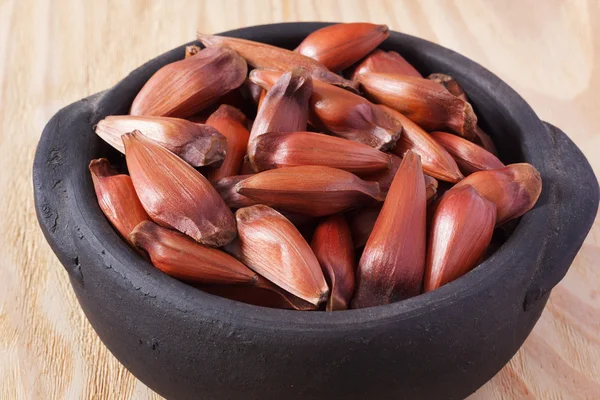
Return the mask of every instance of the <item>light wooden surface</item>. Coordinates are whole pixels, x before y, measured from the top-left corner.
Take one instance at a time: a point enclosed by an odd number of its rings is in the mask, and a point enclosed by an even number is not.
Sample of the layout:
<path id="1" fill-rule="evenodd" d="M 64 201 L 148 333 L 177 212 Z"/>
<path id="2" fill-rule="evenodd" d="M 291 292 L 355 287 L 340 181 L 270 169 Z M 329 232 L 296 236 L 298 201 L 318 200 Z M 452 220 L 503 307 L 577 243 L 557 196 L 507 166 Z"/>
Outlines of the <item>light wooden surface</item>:
<path id="1" fill-rule="evenodd" d="M 44 239 L 36 221 L 32 196 L 31 169 L 35 147 L 45 123 L 61 107 L 113 85 L 135 67 L 167 50 L 193 39 L 196 29 L 211 33 L 250 25 L 284 21 L 371 21 L 436 42 L 455 50 L 479 62 L 513 86 L 543 118 L 564 129 L 588 157 L 598 175 L 600 169 L 600 1 L 531 0 L 497 1 L 374 1 L 308 1 L 62 1 L 0 0 L 0 323 L 0 399 L 38 399 L 61 398 L 135 399 L 160 398 L 123 368 L 100 341 L 81 312 L 65 273 Z M 518 355 L 494 378 L 470 399 L 600 399 L 600 224 L 597 220 L 565 280 L 554 290 L 544 314 Z"/>

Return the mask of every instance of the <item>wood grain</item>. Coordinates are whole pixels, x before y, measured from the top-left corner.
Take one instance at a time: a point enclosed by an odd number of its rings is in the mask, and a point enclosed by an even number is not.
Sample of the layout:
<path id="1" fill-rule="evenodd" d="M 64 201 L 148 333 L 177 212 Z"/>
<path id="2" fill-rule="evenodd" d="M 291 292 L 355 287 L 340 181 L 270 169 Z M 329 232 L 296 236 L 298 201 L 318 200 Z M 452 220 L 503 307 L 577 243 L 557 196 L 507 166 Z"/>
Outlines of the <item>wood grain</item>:
<path id="1" fill-rule="evenodd" d="M 382 1 L 370 0 L 268 1 L 68 1 L 0 0 L 0 255 L 0 399 L 94 398 L 103 399 L 151 399 L 160 398 L 123 368 L 100 341 L 81 312 L 65 273 L 41 234 L 36 221 L 32 196 L 31 169 L 36 144 L 47 120 L 63 106 L 113 85 L 136 66 L 194 37 L 196 29 L 211 33 L 250 25 L 284 21 L 369 21 L 388 24 L 390 28 L 428 39 L 462 53 L 493 71 L 519 92 L 544 119 L 564 129 L 588 157 L 597 175 L 600 171 L 600 1 L 529 0 L 479 1 Z M 500 373 L 470 399 L 591 399 L 600 397 L 600 223 L 598 219 L 566 278 L 553 292 L 544 314 L 521 350 Z"/>

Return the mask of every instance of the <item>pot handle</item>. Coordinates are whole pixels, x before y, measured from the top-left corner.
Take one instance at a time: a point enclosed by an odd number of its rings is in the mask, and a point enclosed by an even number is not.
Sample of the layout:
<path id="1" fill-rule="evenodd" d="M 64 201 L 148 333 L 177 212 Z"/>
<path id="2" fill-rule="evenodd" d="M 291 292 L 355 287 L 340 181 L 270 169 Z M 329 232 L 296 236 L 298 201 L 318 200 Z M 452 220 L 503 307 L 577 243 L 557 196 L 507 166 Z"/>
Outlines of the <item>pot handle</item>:
<path id="1" fill-rule="evenodd" d="M 61 140 L 61 135 L 72 129 L 76 129 L 82 133 L 82 137 L 74 140 L 82 140 L 86 137 L 83 133 L 90 129 L 91 124 L 95 117 L 95 104 L 104 92 L 101 92 L 72 104 L 62 109 L 53 116 L 44 129 L 37 147 L 33 165 L 34 197 L 38 222 L 49 244 L 71 277 L 83 285 L 83 279 L 77 249 L 77 228 L 61 221 L 68 220 L 66 216 L 76 211 L 77 207 L 72 188 L 72 179 L 84 179 L 84 177 L 72 176 L 76 172 L 72 167 L 74 154 L 72 142 L 65 140 Z"/>
<path id="2" fill-rule="evenodd" d="M 537 267 L 531 279 L 524 301 L 523 308 L 527 310 L 532 307 L 547 294 L 562 280 L 583 243 L 594 221 L 598 209 L 599 195 L 598 181 L 588 161 L 578 148 L 563 131 L 548 123 L 544 122 L 554 148 L 552 152 L 546 154 L 548 166 L 546 176 L 542 176 L 543 182 L 543 190 L 550 193 L 546 196 L 554 211 L 550 217 L 555 219 L 555 229 L 547 240 L 537 262 Z"/>

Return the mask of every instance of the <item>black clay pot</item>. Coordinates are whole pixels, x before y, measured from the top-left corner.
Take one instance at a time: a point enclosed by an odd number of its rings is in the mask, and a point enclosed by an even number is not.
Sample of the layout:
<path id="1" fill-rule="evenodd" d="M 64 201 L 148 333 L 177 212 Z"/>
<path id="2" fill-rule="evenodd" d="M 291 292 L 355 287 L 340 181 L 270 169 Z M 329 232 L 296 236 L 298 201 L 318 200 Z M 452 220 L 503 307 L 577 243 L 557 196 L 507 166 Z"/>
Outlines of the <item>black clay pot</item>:
<path id="1" fill-rule="evenodd" d="M 393 304 L 373 308 L 330 313 L 288 311 L 256 307 L 209 295 L 159 272 L 130 249 L 109 224 L 98 207 L 87 166 L 90 160 L 104 156 L 118 162 L 122 158 L 93 133 L 93 125 L 107 115 L 126 113 L 137 92 L 159 67 L 183 57 L 185 47 L 175 49 L 138 68 L 113 88 L 73 104 L 59 111 L 45 128 L 37 150 L 33 171 L 37 216 L 47 240 L 70 275 L 72 286 L 89 321 L 111 352 L 143 382 L 167 398 L 242 399 L 458 399 L 469 395 L 497 373 L 517 351 L 538 319 L 552 288 L 563 278 L 593 222 L 598 207 L 598 183 L 585 157 L 562 131 L 542 122 L 519 95 L 487 70 L 460 55 L 432 43 L 393 31 L 381 47 L 398 51 L 424 73 L 441 72 L 454 76 L 470 96 L 485 129 L 491 134 L 505 163 L 528 161 L 540 171 L 544 187 L 537 205 L 521 219 L 511 237 L 494 255 L 467 275 L 433 292 Z M 319 23 L 294 23 L 251 27 L 224 33 L 293 49 L 309 33 L 327 24 Z"/>

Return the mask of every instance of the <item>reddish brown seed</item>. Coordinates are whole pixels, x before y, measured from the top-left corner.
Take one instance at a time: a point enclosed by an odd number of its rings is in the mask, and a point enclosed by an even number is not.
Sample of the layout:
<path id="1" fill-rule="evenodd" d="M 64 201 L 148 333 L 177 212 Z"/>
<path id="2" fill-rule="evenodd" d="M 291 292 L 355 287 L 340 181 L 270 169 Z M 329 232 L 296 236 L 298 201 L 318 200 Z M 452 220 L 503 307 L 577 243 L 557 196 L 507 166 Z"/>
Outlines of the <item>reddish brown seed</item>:
<path id="1" fill-rule="evenodd" d="M 130 115 L 163 116 L 185 118 L 191 116 L 214 103 L 222 96 L 241 85 L 247 77 L 247 63 L 234 50 L 224 47 L 212 47 L 203 50 L 191 57 L 168 64 L 157 71 L 144 85 L 132 103 Z"/>
<path id="2" fill-rule="evenodd" d="M 344 211 L 382 200 L 379 185 L 375 182 L 369 182 L 362 180 L 355 175 L 346 171 L 322 166 L 298 166 L 265 171 L 251 176 L 243 180 L 236 185 L 237 192 L 261 204 L 265 204 L 278 209 L 313 216 L 324 216 Z"/>
<path id="3" fill-rule="evenodd" d="M 258 280 L 255 286 L 251 287 L 229 286 L 221 286 L 202 287 L 201 289 L 230 299 L 265 307 L 281 308 L 308 311 L 316 309 L 316 306 L 284 290 L 270 281 L 258 275 Z M 239 260 L 242 258 L 242 251 L 239 238 L 235 239 L 221 249 Z M 243 289 L 238 291 L 233 289 Z M 293 224 L 298 227 L 296 223 Z"/>
<path id="4" fill-rule="evenodd" d="M 212 182 L 228 176 L 237 175 L 241 169 L 246 151 L 249 138 L 249 133 L 246 127 L 246 119 L 243 113 L 234 107 L 227 105 L 221 105 L 218 110 L 213 113 L 207 121 L 207 125 L 211 126 L 223 134 L 227 139 L 227 152 L 222 165 L 207 174 L 207 178 Z"/>
<path id="5" fill-rule="evenodd" d="M 283 73 L 268 92 L 261 104 L 251 130 L 247 153 L 255 171 L 254 159 L 256 144 L 256 138 L 268 132 L 287 132 L 306 131 L 308 116 L 308 102 L 313 89 L 313 80 L 304 69 L 295 69 L 289 72 Z"/>
<path id="6" fill-rule="evenodd" d="M 340 71 L 348 67 L 358 61 L 374 49 L 389 36 L 389 28 L 385 25 L 379 25 L 368 23 L 341 23 L 328 26 L 317 30 L 308 35 L 295 50 L 297 52 L 320 62 L 331 71 Z"/>
<path id="7" fill-rule="evenodd" d="M 313 132 L 290 132 L 286 133 L 269 133 L 262 135 L 256 139 L 256 147 L 254 161 L 258 171 L 277 168 L 307 165 L 326 166 L 345 170 L 354 173 L 359 176 L 389 169 L 390 161 L 389 155 L 364 144 L 340 138 Z"/>
<path id="8" fill-rule="evenodd" d="M 462 88 L 454 78 L 445 74 L 436 73 L 429 76 L 428 79 L 438 82 L 443 86 L 453 95 L 464 101 L 469 101 L 468 97 Z M 473 141 L 497 157 L 497 150 L 491 138 L 479 126 L 475 126 L 475 137 Z"/>
<path id="9" fill-rule="evenodd" d="M 163 272 L 175 278 L 186 282 L 203 284 L 256 285 L 259 278 L 256 273 L 234 258 L 223 251 L 201 245 L 190 238 L 176 231 L 164 228 L 150 221 L 143 221 L 130 233 L 129 238 L 135 246 L 147 252 L 153 265 Z"/>
<path id="10" fill-rule="evenodd" d="M 145 210 L 154 221 L 163 226 L 176 229 L 203 244 L 219 247 L 231 241 L 236 236 L 235 221 L 232 213 L 217 192 L 207 180 L 191 166 L 171 152 L 147 138 L 139 132 L 135 131 L 123 136 L 127 164 L 134 187 Z"/>
<path id="11" fill-rule="evenodd" d="M 308 102 L 313 90 L 313 81 L 307 71 L 297 68 L 287 72 L 278 74 L 278 78 L 274 81 L 261 105 L 251 131 L 250 140 L 268 132 L 285 132 L 306 131 L 308 116 Z M 250 78 L 252 82 L 255 82 L 251 74 Z"/>
<path id="12" fill-rule="evenodd" d="M 398 74 L 412 76 L 421 78 L 422 76 L 416 69 L 401 56 L 397 52 L 391 51 L 386 52 L 382 50 L 377 49 L 364 58 L 351 73 L 351 79 L 357 80 L 358 75 L 366 73 Z"/>
<path id="13" fill-rule="evenodd" d="M 467 96 L 463 89 L 453 77 L 444 74 L 436 73 L 437 74 L 432 74 L 427 78 L 441 84 L 453 95 L 464 101 L 469 101 Z M 473 141 L 497 157 L 497 150 L 491 138 L 479 126 L 475 126 L 475 137 Z"/>
<path id="14" fill-rule="evenodd" d="M 130 177 L 124 174 L 119 174 L 110 164 L 108 160 L 103 158 L 90 161 L 89 168 L 99 205 L 104 214 L 113 226 L 119 233 L 122 237 L 128 240 L 129 233 L 141 222 L 150 219 L 139 200 Z"/>
<path id="15" fill-rule="evenodd" d="M 428 251 L 424 287 L 426 293 L 458 278 L 473 269 L 480 260 L 491 240 L 496 220 L 496 208 L 494 204 L 478 194 L 471 186 L 465 185 L 460 187 L 456 186 L 445 193 L 440 200 L 435 210 L 432 221 L 428 245 Z"/>
<path id="16" fill-rule="evenodd" d="M 282 71 L 288 71 L 294 68 L 304 68 L 315 79 L 352 90 L 357 91 L 357 83 L 352 81 L 347 80 L 336 74 L 328 70 L 324 65 L 313 59 L 292 51 L 258 42 L 242 39 L 220 36 L 214 36 L 198 33 L 197 37 L 199 41 L 209 48 L 215 46 L 226 46 L 234 50 L 244 58 L 245 58 L 248 64 L 254 68 L 272 69 Z"/>
<path id="17" fill-rule="evenodd" d="M 463 173 L 467 175 L 477 171 L 503 168 L 504 164 L 495 156 L 483 148 L 458 136 L 444 132 L 430 132 L 430 136 L 445 148 L 453 157 Z"/>
<path id="18" fill-rule="evenodd" d="M 357 271 L 357 284 L 356 293 L 352 302 L 352 308 L 362 308 L 385 304 L 415 296 L 421 293 L 426 253 L 426 202 L 425 181 L 419 158 L 415 153 L 408 151 L 404 157 L 392 184 L 360 260 Z"/>
<path id="19" fill-rule="evenodd" d="M 431 80 L 404 75 L 396 74 L 367 73 L 361 74 L 357 78 L 368 98 L 378 103 L 384 104 L 402 113 L 427 131 L 436 130 L 449 130 L 470 140 L 474 139 L 477 119 L 470 104 L 452 95 L 441 85 Z"/>
<path id="20" fill-rule="evenodd" d="M 329 290 L 317 259 L 308 244 L 294 225 L 278 212 L 262 204 L 240 209 L 236 213 L 236 217 L 239 234 L 241 260 L 253 270 L 290 293 L 313 304 L 317 305 L 323 302 L 328 298 Z"/>
<path id="21" fill-rule="evenodd" d="M 364 98 L 331 85 L 319 82 L 315 84 L 315 88 L 310 99 L 310 121 L 317 128 L 341 137 L 368 145 L 380 150 L 387 150 L 392 148 L 401 136 L 402 130 L 402 125 L 387 115 L 380 106 L 373 104 Z"/>
<path id="22" fill-rule="evenodd" d="M 497 211 L 497 215 L 496 222 L 498 226 L 506 222 L 521 216 L 534 207 L 539 197 L 542 189 L 542 181 L 539 173 L 532 165 L 525 163 L 518 163 L 509 165 L 500 169 L 476 172 L 470 175 L 455 186 L 457 188 L 464 186 L 471 186 L 482 196 L 496 205 Z"/>
<path id="23" fill-rule="evenodd" d="M 330 296 L 327 303 L 326 310 L 330 311 L 347 309 L 350 301 L 354 293 L 355 281 L 355 264 L 354 247 L 350 230 L 345 218 L 341 213 L 328 217 L 319 223 L 313 235 L 311 246 L 320 264 L 330 289 Z"/>
<path id="24" fill-rule="evenodd" d="M 362 97 L 339 88 L 319 81 L 314 81 L 312 95 L 310 99 L 310 123 L 321 130 L 346 139 L 362 143 L 381 150 L 392 148 L 402 133 L 402 125 L 396 120 L 385 113 L 383 109 Z M 268 90 L 282 73 L 277 71 L 259 70 L 253 70 L 250 75 L 250 79 Z"/>
<path id="25" fill-rule="evenodd" d="M 213 127 L 177 118 L 136 116 L 124 115 L 122 116 L 108 116 L 97 124 L 95 128 L 96 134 L 120 152 L 124 154 L 124 146 L 121 136 L 136 129 L 149 138 L 177 155 L 195 167 L 203 166 L 222 162 L 225 156 L 227 148 L 227 138 Z"/>
<path id="26" fill-rule="evenodd" d="M 457 182 L 463 178 L 463 176 L 451 155 L 427 133 L 411 120 L 400 113 L 385 106 L 385 110 L 394 118 L 400 121 L 404 128 L 403 134 L 397 144 L 393 151 L 397 156 L 402 156 L 409 150 L 415 152 L 421 159 L 423 170 L 425 173 L 437 179 L 450 182 Z"/>
<path id="27" fill-rule="evenodd" d="M 215 182 L 213 182 L 213 185 L 221 197 L 229 208 L 237 209 L 257 204 L 255 201 L 237 192 L 236 188 L 236 184 L 253 175 L 236 175 L 222 178 Z"/>

